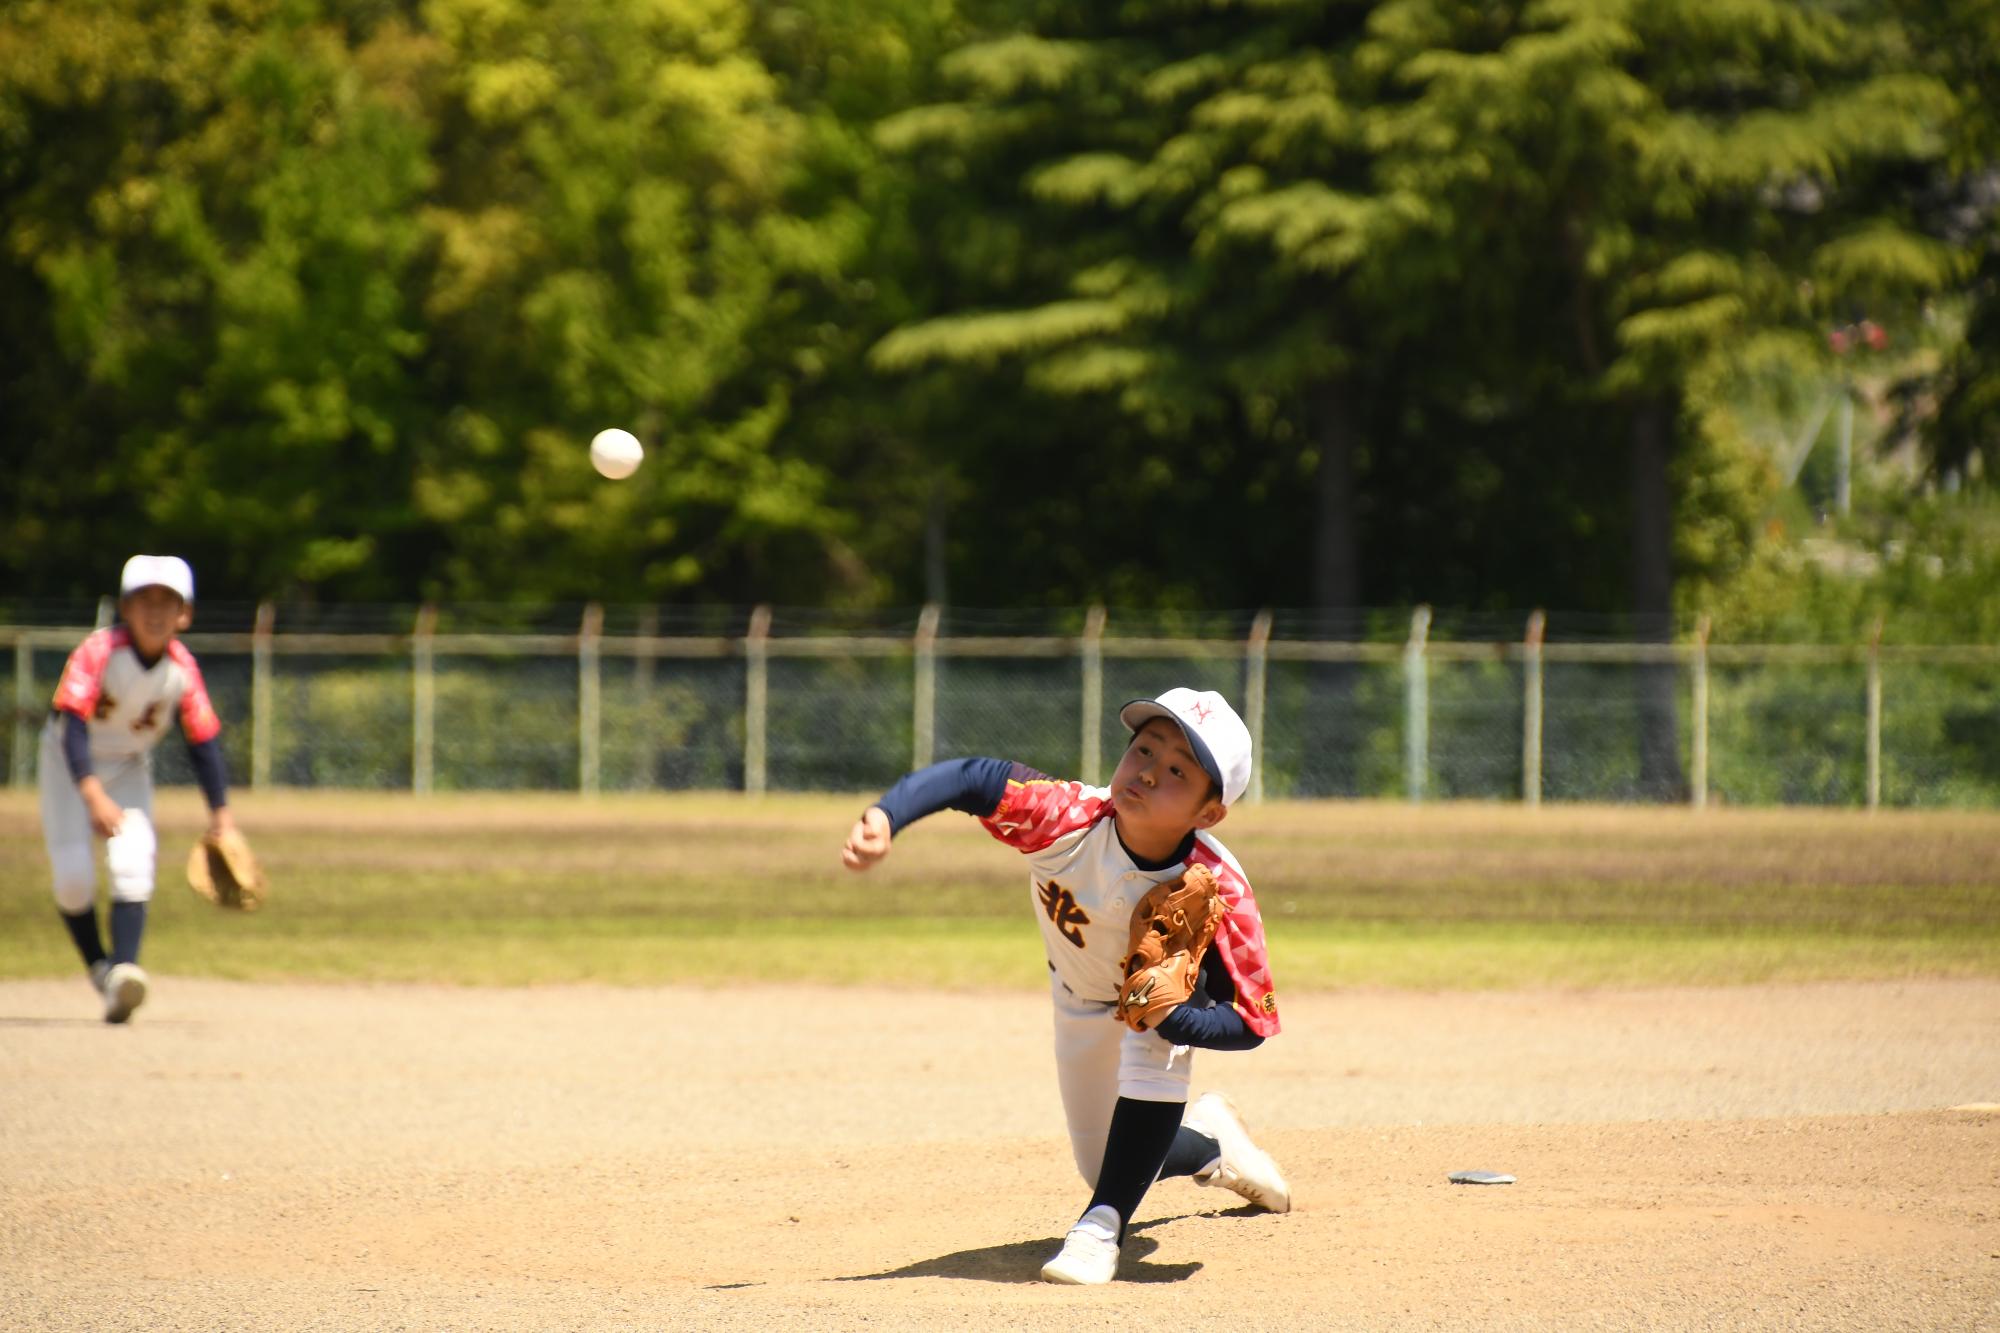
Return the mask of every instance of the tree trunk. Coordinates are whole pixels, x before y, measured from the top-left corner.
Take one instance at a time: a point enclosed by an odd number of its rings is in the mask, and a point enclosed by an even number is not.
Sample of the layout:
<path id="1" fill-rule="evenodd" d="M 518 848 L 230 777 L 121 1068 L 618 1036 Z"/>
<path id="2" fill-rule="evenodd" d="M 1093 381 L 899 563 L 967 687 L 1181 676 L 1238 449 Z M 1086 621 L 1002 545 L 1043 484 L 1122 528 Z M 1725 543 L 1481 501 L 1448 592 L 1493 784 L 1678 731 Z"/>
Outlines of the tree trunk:
<path id="1" fill-rule="evenodd" d="M 930 604 L 942 606 L 948 602 L 949 596 L 947 573 L 947 502 L 945 485 L 940 481 L 934 481 L 927 497 L 924 522 L 923 561 L 925 597 Z"/>
<path id="2" fill-rule="evenodd" d="M 1356 435 L 1345 382 L 1331 381 L 1319 387 L 1312 399 L 1314 433 L 1318 446 L 1310 593 L 1320 632 L 1345 635 L 1357 628 L 1360 597 L 1351 469 Z M 1299 772 L 1298 796 L 1363 796 L 1357 739 L 1365 731 L 1354 716 L 1354 696 L 1358 682 L 1356 664 L 1345 662 L 1312 663 L 1307 674 L 1310 704 L 1299 735 L 1314 763 Z"/>
<path id="3" fill-rule="evenodd" d="M 1345 383 L 1329 382 L 1320 387 L 1315 406 L 1318 461 L 1311 594 L 1315 610 L 1327 617 L 1355 610 L 1359 601 L 1352 491 L 1352 456 L 1355 432 Z"/>
<path id="4" fill-rule="evenodd" d="M 1667 468 L 1678 414 L 1673 396 L 1641 398 L 1634 404 L 1630 427 L 1630 460 L 1632 495 L 1632 598 L 1639 638 L 1646 641 L 1672 642 L 1672 510 Z M 1680 760 L 1678 732 L 1678 673 L 1673 663 L 1643 664 L 1638 668 L 1638 708 L 1640 783 L 1643 795 L 1660 800 L 1685 800 L 1687 787 Z"/>

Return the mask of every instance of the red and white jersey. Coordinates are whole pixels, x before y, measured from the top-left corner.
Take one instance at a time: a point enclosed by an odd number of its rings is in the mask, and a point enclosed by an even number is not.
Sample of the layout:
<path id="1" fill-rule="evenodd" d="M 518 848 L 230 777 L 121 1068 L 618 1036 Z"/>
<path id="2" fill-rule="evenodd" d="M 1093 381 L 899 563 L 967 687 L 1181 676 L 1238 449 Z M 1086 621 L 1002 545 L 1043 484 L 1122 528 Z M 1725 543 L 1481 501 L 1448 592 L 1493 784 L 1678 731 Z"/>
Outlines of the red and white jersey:
<path id="1" fill-rule="evenodd" d="M 93 632 L 71 653 L 54 697 L 55 708 L 82 717 L 87 723 L 93 760 L 124 760 L 146 753 L 161 739 L 176 708 L 187 743 L 196 745 L 217 735 L 221 728 L 193 654 L 177 640 L 170 641 L 160 658 L 149 667 L 140 662 L 127 627 L 119 625 Z"/>
<path id="2" fill-rule="evenodd" d="M 1265 1037 L 1277 1034 L 1280 1025 L 1259 910 L 1249 884 L 1231 853 L 1207 831 L 1199 831 L 1185 861 L 1157 870 L 1141 869 L 1117 838 L 1109 789 L 1053 779 L 1010 780 L 997 808 L 981 822 L 995 838 L 1027 855 L 1031 868 L 1031 891 L 1049 962 L 1062 982 L 1079 998 L 1110 1003 L 1118 997 L 1133 908 L 1153 885 L 1178 879 L 1191 865 L 1207 865 L 1214 873 L 1226 912 L 1213 943 L 1236 986 L 1236 1008 L 1251 1031 Z"/>

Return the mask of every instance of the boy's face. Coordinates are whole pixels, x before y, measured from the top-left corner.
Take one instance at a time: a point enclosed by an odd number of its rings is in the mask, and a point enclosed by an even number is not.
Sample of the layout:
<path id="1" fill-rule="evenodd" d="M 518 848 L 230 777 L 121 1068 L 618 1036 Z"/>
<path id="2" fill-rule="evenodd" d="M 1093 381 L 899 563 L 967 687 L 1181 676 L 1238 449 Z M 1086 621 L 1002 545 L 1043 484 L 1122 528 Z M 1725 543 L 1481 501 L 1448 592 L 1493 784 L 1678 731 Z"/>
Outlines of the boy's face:
<path id="1" fill-rule="evenodd" d="M 185 605 L 178 594 L 164 586 L 150 585 L 128 595 L 121 601 L 121 612 L 137 647 L 148 657 L 156 656 L 185 624 Z"/>
<path id="2" fill-rule="evenodd" d="M 1153 839 L 1179 841 L 1189 830 L 1213 827 L 1227 812 L 1179 726 L 1158 716 L 1147 721 L 1134 736 L 1111 778 L 1111 795 L 1122 828 L 1143 833 Z"/>

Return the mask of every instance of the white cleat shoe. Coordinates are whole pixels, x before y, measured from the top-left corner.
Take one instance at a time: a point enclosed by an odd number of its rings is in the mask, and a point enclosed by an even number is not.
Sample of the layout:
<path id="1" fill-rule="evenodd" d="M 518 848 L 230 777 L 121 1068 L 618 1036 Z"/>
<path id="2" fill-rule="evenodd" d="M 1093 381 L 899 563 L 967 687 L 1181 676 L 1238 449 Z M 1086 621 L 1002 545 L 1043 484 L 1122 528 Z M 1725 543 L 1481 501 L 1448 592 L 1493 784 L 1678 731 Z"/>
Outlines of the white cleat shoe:
<path id="1" fill-rule="evenodd" d="M 100 959 L 89 965 L 89 975 L 92 986 L 101 996 L 105 990 L 106 978 L 113 964 L 107 959 Z"/>
<path id="2" fill-rule="evenodd" d="M 1104 1285 L 1115 1278 L 1120 1250 L 1114 1212 L 1106 1204 L 1086 1214 L 1068 1233 L 1061 1251 L 1043 1266 L 1040 1276 L 1044 1282 L 1075 1285 Z M 1101 1213 L 1115 1219 L 1108 1227 L 1095 1214 Z"/>
<path id="3" fill-rule="evenodd" d="M 1183 1125 L 1216 1141 L 1221 1155 L 1214 1167 L 1193 1177 L 1198 1184 L 1227 1188 L 1252 1204 L 1277 1214 L 1290 1212 L 1292 1191 L 1271 1155 L 1254 1144 L 1241 1117 L 1232 1102 L 1220 1092 L 1209 1092 L 1195 1101 L 1184 1116 Z"/>
<path id="4" fill-rule="evenodd" d="M 147 994 L 148 976 L 136 963 L 122 963 L 111 966 L 104 976 L 103 987 L 105 1003 L 104 1019 L 106 1023 L 119 1024 L 126 1022 L 134 1011 L 143 1004 Z"/>

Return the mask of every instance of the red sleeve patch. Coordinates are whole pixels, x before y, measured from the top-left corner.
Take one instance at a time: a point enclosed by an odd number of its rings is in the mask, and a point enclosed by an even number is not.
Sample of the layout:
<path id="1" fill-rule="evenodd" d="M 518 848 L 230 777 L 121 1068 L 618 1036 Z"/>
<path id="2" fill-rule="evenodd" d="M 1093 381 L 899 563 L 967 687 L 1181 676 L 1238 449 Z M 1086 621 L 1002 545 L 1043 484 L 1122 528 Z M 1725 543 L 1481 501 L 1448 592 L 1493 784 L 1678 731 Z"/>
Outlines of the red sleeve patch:
<path id="1" fill-rule="evenodd" d="M 95 631 L 84 639 L 68 658 L 53 699 L 53 707 L 75 714 L 87 720 L 91 719 L 100 699 L 104 674 L 113 652 L 127 641 L 128 634 L 122 625 Z"/>
<path id="2" fill-rule="evenodd" d="M 1210 946 L 1218 950 L 1236 988 L 1235 1007 L 1250 1030 L 1265 1038 L 1276 1035 L 1281 1027 L 1260 912 L 1247 879 L 1209 848 L 1198 842 L 1187 863 L 1208 865 L 1216 876 L 1218 889 L 1227 911 Z"/>
<path id="3" fill-rule="evenodd" d="M 996 839 L 1026 854 L 1042 850 L 1069 833 L 1089 827 L 1111 809 L 1108 797 L 1078 782 L 1047 779 L 1020 781 L 1010 779 L 997 808 L 981 822 Z"/>
<path id="4" fill-rule="evenodd" d="M 213 708 L 201 673 L 193 654 L 176 639 L 168 644 L 168 654 L 187 676 L 188 684 L 180 699 L 180 717 L 183 734 L 188 744 L 199 744 L 215 737 L 221 731 L 221 723 Z"/>

